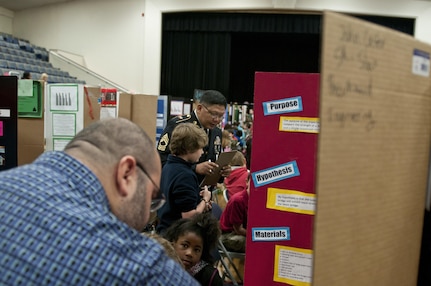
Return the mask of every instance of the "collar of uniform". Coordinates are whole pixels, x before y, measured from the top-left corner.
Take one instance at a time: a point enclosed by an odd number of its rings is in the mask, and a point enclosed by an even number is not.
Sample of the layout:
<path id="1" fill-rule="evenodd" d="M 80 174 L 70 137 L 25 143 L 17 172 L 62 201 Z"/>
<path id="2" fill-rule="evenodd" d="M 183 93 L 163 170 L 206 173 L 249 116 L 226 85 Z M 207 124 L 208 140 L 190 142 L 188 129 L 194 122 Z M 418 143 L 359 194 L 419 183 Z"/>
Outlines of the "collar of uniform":
<path id="1" fill-rule="evenodd" d="M 195 118 L 197 123 L 198 123 L 199 127 L 200 127 L 206 131 L 207 135 L 209 134 L 210 130 L 211 129 L 207 129 L 202 126 L 202 124 L 201 124 L 196 112 L 196 108 L 193 112 L 193 114 Z"/>
<path id="2" fill-rule="evenodd" d="M 201 124 L 196 112 L 196 108 L 194 111 L 193 109 L 193 114 L 195 118 L 191 118 L 193 119 L 197 119 L 196 120 L 198 124 L 201 128 L 203 127 L 202 124 Z"/>

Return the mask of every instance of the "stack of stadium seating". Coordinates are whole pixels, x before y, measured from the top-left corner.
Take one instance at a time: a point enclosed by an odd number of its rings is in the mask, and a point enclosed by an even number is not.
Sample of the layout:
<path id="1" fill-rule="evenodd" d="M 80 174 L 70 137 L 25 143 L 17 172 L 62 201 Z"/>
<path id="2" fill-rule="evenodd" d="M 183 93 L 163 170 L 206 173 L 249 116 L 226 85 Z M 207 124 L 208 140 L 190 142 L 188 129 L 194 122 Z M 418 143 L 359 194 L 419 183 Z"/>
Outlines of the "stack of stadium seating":
<path id="1" fill-rule="evenodd" d="M 48 74 L 48 83 L 80 83 L 85 84 L 85 82 L 69 75 L 69 73 L 54 67 L 49 62 L 49 52 L 44 48 L 33 45 L 25 40 L 19 39 L 7 34 L 0 34 L 0 75 L 17 75 L 21 78 L 22 74 L 26 71 L 30 72 L 33 79 L 38 80 L 43 72 Z"/>

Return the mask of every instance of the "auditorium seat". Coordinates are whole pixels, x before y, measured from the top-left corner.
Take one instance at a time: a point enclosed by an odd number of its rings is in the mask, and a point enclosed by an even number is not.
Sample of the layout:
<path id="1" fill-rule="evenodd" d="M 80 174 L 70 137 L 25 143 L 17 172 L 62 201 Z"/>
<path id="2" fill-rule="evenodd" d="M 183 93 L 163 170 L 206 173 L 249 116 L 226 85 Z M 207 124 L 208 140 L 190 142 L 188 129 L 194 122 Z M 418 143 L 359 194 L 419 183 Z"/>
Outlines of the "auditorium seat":
<path id="1" fill-rule="evenodd" d="M 9 74 L 10 71 L 17 72 L 21 74 L 25 71 L 28 71 L 32 73 L 32 79 L 39 79 L 42 73 L 48 73 L 48 82 L 63 83 L 78 83 L 85 84 L 85 81 L 79 80 L 72 76 L 67 72 L 53 67 L 49 60 L 49 52 L 45 48 L 34 45 L 24 39 L 19 39 L 7 34 L 0 33 L 0 66 L 2 74 Z"/>

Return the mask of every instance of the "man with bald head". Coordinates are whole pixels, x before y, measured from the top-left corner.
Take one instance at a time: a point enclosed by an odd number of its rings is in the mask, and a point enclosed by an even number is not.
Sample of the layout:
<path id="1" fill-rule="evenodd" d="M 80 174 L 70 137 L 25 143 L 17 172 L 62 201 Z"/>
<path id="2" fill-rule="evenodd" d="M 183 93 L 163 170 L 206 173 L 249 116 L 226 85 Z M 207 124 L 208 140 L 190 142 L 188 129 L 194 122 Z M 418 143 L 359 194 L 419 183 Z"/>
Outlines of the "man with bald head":
<path id="1" fill-rule="evenodd" d="M 153 240 L 140 234 L 149 219 L 150 211 L 154 211 L 163 204 L 159 186 L 161 167 L 159 156 L 150 138 L 140 127 L 125 119 L 108 119 L 94 123 L 76 135 L 62 151 L 45 152 L 31 164 L 0 172 L 0 257 L 0 285 L 9 285 L 196 285 L 196 281 L 175 262 L 166 256 L 164 249 Z"/>

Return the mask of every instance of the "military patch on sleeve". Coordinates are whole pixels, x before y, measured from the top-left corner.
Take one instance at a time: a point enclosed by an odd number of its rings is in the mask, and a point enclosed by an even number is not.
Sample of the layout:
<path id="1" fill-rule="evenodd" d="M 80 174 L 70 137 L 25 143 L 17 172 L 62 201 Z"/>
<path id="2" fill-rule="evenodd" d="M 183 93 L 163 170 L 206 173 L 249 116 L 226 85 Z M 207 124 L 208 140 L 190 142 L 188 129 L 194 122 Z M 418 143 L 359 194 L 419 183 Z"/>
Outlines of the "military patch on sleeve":
<path id="1" fill-rule="evenodd" d="M 166 151 L 167 146 L 169 142 L 169 140 L 168 133 L 164 133 L 166 134 L 164 135 L 160 138 L 159 143 L 157 148 L 158 150 L 163 152 Z"/>

